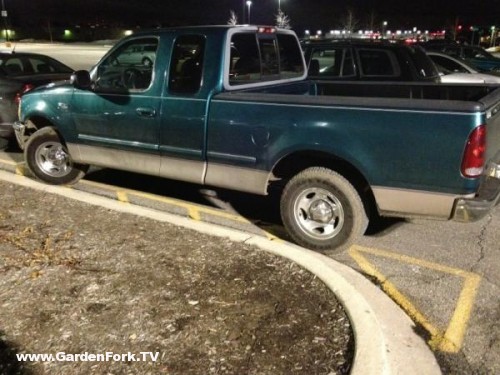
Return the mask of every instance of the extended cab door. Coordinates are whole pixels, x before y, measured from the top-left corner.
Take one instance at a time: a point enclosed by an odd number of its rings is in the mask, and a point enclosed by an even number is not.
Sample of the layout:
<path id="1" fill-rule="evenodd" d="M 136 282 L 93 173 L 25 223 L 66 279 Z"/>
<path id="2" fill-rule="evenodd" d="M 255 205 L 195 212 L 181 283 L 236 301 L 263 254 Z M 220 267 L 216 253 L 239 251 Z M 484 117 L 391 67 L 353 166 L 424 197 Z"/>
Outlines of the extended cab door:
<path id="1" fill-rule="evenodd" d="M 93 90 L 76 90 L 71 104 L 82 160 L 88 163 L 144 173 L 158 175 L 160 167 L 159 147 L 160 121 L 162 77 L 156 64 L 146 63 L 141 52 L 145 46 L 154 46 L 156 55 L 160 41 L 155 37 L 138 37 L 127 41 L 117 47 L 93 69 L 91 74 L 94 85 Z M 154 57 L 151 61 L 158 61 Z"/>
<path id="2" fill-rule="evenodd" d="M 168 66 L 167 79 L 162 100 L 162 106 L 160 136 L 160 148 L 161 160 L 160 173 L 162 177 L 172 178 L 202 184 L 206 167 L 205 145 L 207 98 L 211 89 L 209 79 L 204 79 L 210 70 L 207 66 L 206 53 L 207 36 L 200 34 L 182 34 L 175 37 L 171 44 L 172 50 Z"/>

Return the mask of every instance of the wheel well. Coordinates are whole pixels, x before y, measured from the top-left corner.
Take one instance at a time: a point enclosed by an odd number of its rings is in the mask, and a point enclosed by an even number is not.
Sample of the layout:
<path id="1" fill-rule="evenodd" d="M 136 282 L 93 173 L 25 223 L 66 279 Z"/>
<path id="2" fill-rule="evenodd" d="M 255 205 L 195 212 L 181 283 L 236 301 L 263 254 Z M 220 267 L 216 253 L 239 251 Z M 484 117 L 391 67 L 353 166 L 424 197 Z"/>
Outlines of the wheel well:
<path id="1" fill-rule="evenodd" d="M 351 164 L 343 159 L 327 153 L 315 151 L 302 151 L 287 156 L 279 161 L 272 171 L 275 179 L 270 186 L 270 190 L 282 189 L 291 178 L 303 170 L 315 166 L 328 168 L 335 171 L 344 177 L 354 186 L 364 203 L 369 216 L 377 212 L 374 195 L 368 182 L 361 172 Z"/>
<path id="2" fill-rule="evenodd" d="M 27 127 L 26 130 L 25 134 L 29 136 L 30 135 L 34 133 L 35 131 L 48 126 L 53 126 L 53 125 L 50 121 L 43 117 L 39 116 L 35 116 L 28 119 L 28 121 L 33 125 Z"/>

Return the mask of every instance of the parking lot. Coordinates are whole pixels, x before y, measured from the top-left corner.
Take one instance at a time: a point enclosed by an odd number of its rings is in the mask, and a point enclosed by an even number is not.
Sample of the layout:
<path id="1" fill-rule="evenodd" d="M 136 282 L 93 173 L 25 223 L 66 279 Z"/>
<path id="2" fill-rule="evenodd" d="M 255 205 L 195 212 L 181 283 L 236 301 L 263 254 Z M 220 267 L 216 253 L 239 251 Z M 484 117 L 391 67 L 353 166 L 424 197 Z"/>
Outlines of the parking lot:
<path id="1" fill-rule="evenodd" d="M 500 262 L 498 258 L 500 246 L 500 205 L 484 219 L 476 223 L 468 224 L 426 220 L 388 220 L 381 223 L 347 251 L 334 257 L 364 274 L 377 284 L 407 312 L 421 329 L 420 333 L 425 336 L 443 367 L 454 373 L 500 373 L 500 329 L 497 323 L 500 313 L 498 296 L 500 291 Z M 191 218 L 263 235 L 278 241 L 287 240 L 273 209 L 273 202 L 260 197 L 220 190 L 207 190 L 198 186 L 107 170 L 96 170 L 74 188 L 114 198 L 119 201 L 151 207 Z M 22 155 L 18 152 L 2 152 L 0 156 L 0 168 L 19 174 L 25 174 Z M 108 47 L 79 47 L 87 51 L 77 57 L 79 68 L 91 67 Z M 36 45 L 36 51 L 53 55 L 70 65 L 76 54 L 67 50 Z M 29 50 L 30 45 L 23 45 L 22 49 Z"/>

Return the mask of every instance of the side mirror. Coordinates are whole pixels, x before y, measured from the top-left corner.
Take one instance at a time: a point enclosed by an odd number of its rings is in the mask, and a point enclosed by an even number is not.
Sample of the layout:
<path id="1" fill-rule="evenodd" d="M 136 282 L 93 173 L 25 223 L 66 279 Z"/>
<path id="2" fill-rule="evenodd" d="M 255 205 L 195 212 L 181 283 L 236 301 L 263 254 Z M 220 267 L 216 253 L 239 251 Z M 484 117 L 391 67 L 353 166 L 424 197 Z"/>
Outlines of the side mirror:
<path id="1" fill-rule="evenodd" d="M 70 81 L 72 85 L 76 88 L 86 90 L 90 89 L 92 85 L 92 83 L 89 72 L 85 70 L 81 70 L 74 72 L 71 76 Z"/>

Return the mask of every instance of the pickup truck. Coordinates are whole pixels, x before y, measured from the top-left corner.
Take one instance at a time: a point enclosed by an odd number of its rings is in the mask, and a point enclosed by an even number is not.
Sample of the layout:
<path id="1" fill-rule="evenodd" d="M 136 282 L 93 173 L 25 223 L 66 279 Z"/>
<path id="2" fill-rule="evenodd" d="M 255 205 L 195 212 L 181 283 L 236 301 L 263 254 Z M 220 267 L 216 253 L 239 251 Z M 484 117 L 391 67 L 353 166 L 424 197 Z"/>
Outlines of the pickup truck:
<path id="1" fill-rule="evenodd" d="M 305 61 L 296 35 L 291 31 L 255 26 L 202 26 L 160 30 L 135 34 L 117 43 L 90 72 L 76 71 L 70 82 L 35 89 L 22 97 L 19 118 L 15 130 L 28 167 L 36 178 L 51 184 L 73 184 L 85 175 L 89 165 L 114 168 L 263 195 L 279 191 L 281 219 L 290 237 L 300 245 L 329 253 L 343 250 L 365 232 L 369 219 L 381 215 L 406 217 L 423 216 L 467 222 L 484 217 L 500 199 L 500 87 L 486 85 L 448 86 L 434 83 L 318 82 L 308 80 Z M 131 47 L 157 46 L 152 64 L 123 64 L 120 56 Z"/>
<path id="2" fill-rule="evenodd" d="M 411 46 L 399 43 L 390 43 L 386 41 L 340 40 L 319 40 L 302 41 L 302 46 L 308 68 L 309 78 L 318 80 L 367 81 L 403 81 L 440 82 L 440 75 L 435 65 L 420 46 L 415 45 Z"/>

